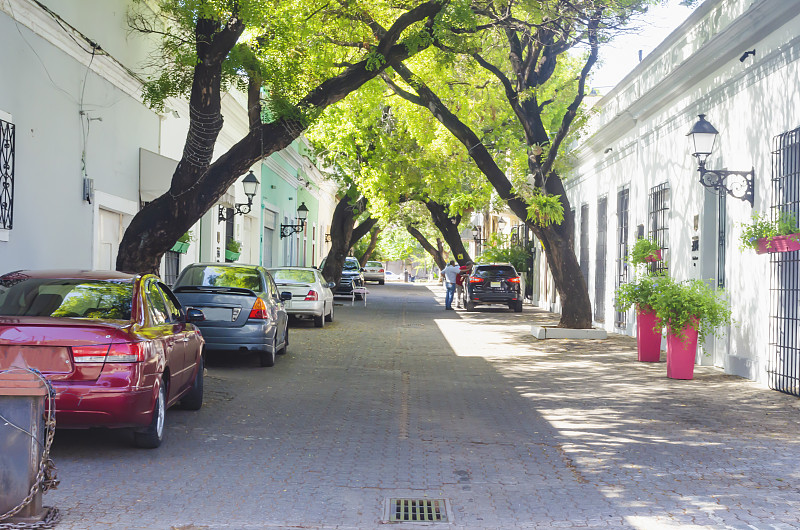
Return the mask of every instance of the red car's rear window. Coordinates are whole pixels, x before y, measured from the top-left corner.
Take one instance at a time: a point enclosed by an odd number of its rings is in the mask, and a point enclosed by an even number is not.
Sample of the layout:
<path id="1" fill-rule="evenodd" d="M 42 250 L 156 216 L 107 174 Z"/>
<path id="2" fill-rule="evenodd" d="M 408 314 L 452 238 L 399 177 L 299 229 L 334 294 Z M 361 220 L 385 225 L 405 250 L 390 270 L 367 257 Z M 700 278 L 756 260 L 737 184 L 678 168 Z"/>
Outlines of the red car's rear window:
<path id="1" fill-rule="evenodd" d="M 133 286 L 131 281 L 119 280 L 101 280 L 45 278 L 23 278 L 2 276 L 0 280 L 0 316 L 35 316 L 44 317 L 130 320 L 132 304 Z"/>

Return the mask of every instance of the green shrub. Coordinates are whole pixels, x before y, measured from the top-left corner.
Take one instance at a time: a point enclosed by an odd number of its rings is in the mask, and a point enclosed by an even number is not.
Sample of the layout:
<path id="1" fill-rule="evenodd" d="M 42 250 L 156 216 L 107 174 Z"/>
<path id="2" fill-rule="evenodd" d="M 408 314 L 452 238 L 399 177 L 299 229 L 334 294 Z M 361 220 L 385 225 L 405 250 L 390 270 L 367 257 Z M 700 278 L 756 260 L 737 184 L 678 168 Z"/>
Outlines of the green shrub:
<path id="1" fill-rule="evenodd" d="M 633 246 L 630 251 L 628 258 L 629 263 L 636 265 L 645 264 L 657 257 L 657 251 L 661 249 L 659 244 L 647 238 L 639 238 Z M 652 258 L 649 261 L 648 258 Z"/>
<path id="2" fill-rule="evenodd" d="M 704 280 L 695 279 L 677 283 L 672 281 L 659 285 L 659 293 L 651 299 L 651 305 L 659 319 L 668 327 L 671 334 L 681 337 L 685 326 L 693 323 L 693 319 L 697 319 L 698 341 L 701 345 L 707 336 L 719 336 L 719 328 L 731 322 L 731 313 L 727 298 L 723 291 L 712 288 Z"/>
<path id="3" fill-rule="evenodd" d="M 240 253 L 241 251 L 241 242 L 231 239 L 233 240 L 229 240 L 226 246 L 226 250 L 233 253 Z"/>

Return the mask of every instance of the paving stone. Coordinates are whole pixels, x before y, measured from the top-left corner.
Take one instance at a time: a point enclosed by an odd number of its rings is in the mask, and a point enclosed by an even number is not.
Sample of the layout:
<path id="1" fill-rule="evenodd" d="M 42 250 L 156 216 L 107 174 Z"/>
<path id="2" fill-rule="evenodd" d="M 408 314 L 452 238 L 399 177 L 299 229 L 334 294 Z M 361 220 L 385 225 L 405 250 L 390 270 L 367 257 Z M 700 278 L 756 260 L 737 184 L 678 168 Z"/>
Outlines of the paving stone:
<path id="1" fill-rule="evenodd" d="M 199 411 L 168 410 L 166 442 L 151 452 L 131 448 L 129 433 L 110 431 L 58 431 L 53 452 L 62 485 L 43 499 L 65 513 L 59 529 L 129 528 L 230 529 L 270 528 L 371 529 L 382 527 L 385 498 L 448 498 L 453 511 L 451 529 L 577 528 L 799 528 L 799 401 L 710 367 L 697 367 L 694 381 L 666 380 L 665 364 L 637 363 L 635 340 L 613 334 L 605 341 L 537 340 L 529 335 L 530 324 L 553 325 L 556 316 L 528 307 L 521 314 L 493 308 L 472 313 L 443 310 L 443 290 L 422 285 L 388 284 L 372 288 L 368 306 L 337 306 L 336 321 L 320 329 L 299 321 L 290 328 L 291 346 L 272 368 L 261 368 L 255 358 L 233 355 L 209 359 L 204 408 Z M 419 530 L 419 526 L 401 523 L 391 528 Z"/>

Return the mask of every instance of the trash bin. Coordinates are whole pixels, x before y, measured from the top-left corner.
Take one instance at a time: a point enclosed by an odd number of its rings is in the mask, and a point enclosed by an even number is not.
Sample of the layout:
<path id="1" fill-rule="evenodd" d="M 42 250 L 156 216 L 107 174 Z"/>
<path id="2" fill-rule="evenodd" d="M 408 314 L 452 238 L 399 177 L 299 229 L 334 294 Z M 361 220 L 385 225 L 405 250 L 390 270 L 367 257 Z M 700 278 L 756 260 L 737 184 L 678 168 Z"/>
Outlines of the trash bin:
<path id="1" fill-rule="evenodd" d="M 1 518 L 19 506 L 31 492 L 42 464 L 42 453 L 46 441 L 45 408 L 48 392 L 48 388 L 38 376 L 28 370 L 11 370 L 0 373 L 0 455 L 0 522 L 31 522 L 40 521 L 47 515 L 42 506 L 41 488 L 38 488 L 29 503 L 7 519 Z"/>

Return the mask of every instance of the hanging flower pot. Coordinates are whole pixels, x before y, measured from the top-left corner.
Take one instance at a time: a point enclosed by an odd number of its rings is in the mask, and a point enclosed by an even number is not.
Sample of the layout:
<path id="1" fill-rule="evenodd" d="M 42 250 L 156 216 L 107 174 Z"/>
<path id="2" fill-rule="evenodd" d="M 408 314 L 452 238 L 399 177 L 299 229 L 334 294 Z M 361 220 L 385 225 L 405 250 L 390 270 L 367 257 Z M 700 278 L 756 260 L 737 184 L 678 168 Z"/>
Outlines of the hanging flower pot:
<path id="1" fill-rule="evenodd" d="M 230 261 L 234 262 L 238 260 L 240 256 L 240 252 L 234 252 L 226 249 L 225 254 L 226 260 L 230 260 Z"/>
<path id="2" fill-rule="evenodd" d="M 661 261 L 662 257 L 662 249 L 658 249 L 654 251 L 649 255 L 647 255 L 644 259 L 645 262 L 651 263 Z"/>
<path id="3" fill-rule="evenodd" d="M 170 250 L 176 252 L 183 254 L 187 252 L 189 246 L 189 242 L 185 242 L 177 241 Z"/>
<path id="4" fill-rule="evenodd" d="M 756 250 L 756 254 L 773 253 L 780 253 L 800 250 L 800 234 L 793 234 L 789 235 L 777 236 L 769 238 L 762 238 L 757 240 L 758 246 Z"/>
<path id="5" fill-rule="evenodd" d="M 660 362 L 661 352 L 661 323 L 653 309 L 648 306 L 637 305 L 637 357 L 639 362 Z"/>
<path id="6" fill-rule="evenodd" d="M 698 332 L 697 327 L 699 324 L 697 318 L 692 318 L 690 322 L 679 332 L 668 328 L 667 341 L 667 378 L 680 379 L 686 380 L 693 379 L 693 374 L 698 341 Z"/>

